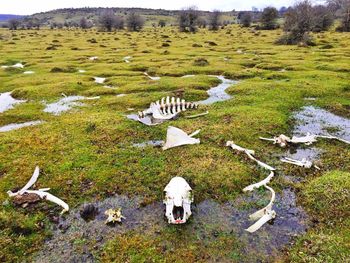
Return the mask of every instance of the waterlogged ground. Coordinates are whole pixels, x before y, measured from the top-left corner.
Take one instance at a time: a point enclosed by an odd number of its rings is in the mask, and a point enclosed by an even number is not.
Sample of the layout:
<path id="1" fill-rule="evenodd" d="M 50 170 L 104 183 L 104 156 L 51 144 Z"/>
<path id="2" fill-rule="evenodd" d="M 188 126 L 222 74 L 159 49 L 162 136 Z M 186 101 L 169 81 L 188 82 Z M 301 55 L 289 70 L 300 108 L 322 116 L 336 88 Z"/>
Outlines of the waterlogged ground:
<path id="1" fill-rule="evenodd" d="M 287 149 L 259 140 L 259 136 L 270 137 L 281 134 L 298 135 L 309 131 L 333 134 L 348 139 L 350 110 L 350 58 L 349 33 L 322 33 L 314 35 L 318 45 L 314 47 L 280 46 L 272 44 L 282 31 L 257 31 L 231 26 L 214 33 L 202 29 L 196 34 L 178 33 L 176 28 L 147 28 L 138 33 L 70 30 L 10 31 L 0 29 L 0 65 L 9 66 L 22 63 L 24 67 L 0 67 L 0 180 L 0 260 L 6 262 L 43 261 L 48 257 L 60 262 L 88 261 L 145 262 L 262 262 L 284 261 L 303 262 L 345 262 L 349 255 L 350 150 L 348 145 L 337 141 L 321 140 L 312 146 Z M 243 230 L 250 225 L 248 214 L 267 204 L 270 196 L 262 189 L 250 195 L 242 193 L 243 187 L 266 177 L 266 173 L 242 156 L 232 153 L 225 145 L 227 139 L 256 151 L 256 156 L 279 170 L 270 185 L 277 191 L 275 210 L 278 218 L 252 235 Z M 206 101 L 215 87 L 222 87 L 214 104 L 201 104 L 198 110 L 186 111 L 184 115 L 198 114 L 208 110 L 209 114 L 195 119 L 179 118 L 152 127 L 126 117 L 147 108 L 151 102 L 166 96 L 178 96 L 188 101 Z M 165 186 L 173 176 L 183 176 L 194 189 L 196 205 L 190 223 L 183 226 L 168 226 L 164 220 L 161 202 Z M 22 208 L 14 205 L 5 192 L 24 186 L 37 164 L 42 169 L 36 188 L 51 187 L 50 192 L 66 201 L 72 210 L 63 219 L 59 217 L 60 208 L 45 201 Z M 175 126 L 189 133 L 201 128 L 201 144 L 176 148 L 165 151 L 147 142 L 165 140 L 167 125 Z M 322 170 L 308 170 L 279 162 L 280 156 L 290 156 L 315 159 Z M 122 206 L 126 219 L 122 224 L 111 227 L 104 225 L 104 209 Z M 79 209 L 85 203 L 96 203 L 101 211 L 93 221 L 86 222 L 80 218 Z M 22 125 L 38 121 L 40 125 Z"/>

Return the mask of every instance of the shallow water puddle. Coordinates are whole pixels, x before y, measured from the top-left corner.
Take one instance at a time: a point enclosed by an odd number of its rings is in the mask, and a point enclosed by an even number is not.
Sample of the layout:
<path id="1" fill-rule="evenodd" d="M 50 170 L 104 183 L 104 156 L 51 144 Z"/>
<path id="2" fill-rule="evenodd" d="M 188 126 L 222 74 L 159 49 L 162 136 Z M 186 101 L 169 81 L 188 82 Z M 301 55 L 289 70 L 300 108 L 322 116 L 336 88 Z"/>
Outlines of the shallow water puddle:
<path id="1" fill-rule="evenodd" d="M 11 92 L 8 92 L 4 93 L 0 93 L 0 113 L 1 113 L 14 108 L 14 105 L 26 102 L 26 100 L 19 100 L 15 99 L 11 96 Z"/>
<path id="2" fill-rule="evenodd" d="M 160 147 L 164 145 L 164 141 L 162 140 L 151 140 L 149 141 L 148 141 L 140 143 L 135 143 L 131 146 L 138 148 L 144 148 L 149 146 L 156 147 Z"/>
<path id="3" fill-rule="evenodd" d="M 87 222 L 83 219 L 80 212 L 84 206 L 74 209 L 64 218 L 60 217 L 60 223 L 54 232 L 52 239 L 47 242 L 37 258 L 37 262 L 79 262 L 94 261 L 89 243 L 95 244 L 93 250 L 97 251 L 105 242 L 119 234 L 125 233 L 131 230 L 134 232 L 151 236 L 173 226 L 168 225 L 164 217 L 164 207 L 162 203 L 158 202 L 145 206 L 141 206 L 141 198 L 128 198 L 124 196 L 115 196 L 93 204 L 98 211 Z M 267 224 L 255 234 L 250 234 L 243 230 L 251 223 L 247 219 L 249 213 L 254 212 L 254 207 L 248 210 L 238 209 L 248 202 L 257 202 L 263 199 L 268 201 L 269 197 L 262 195 L 243 196 L 232 203 L 220 204 L 212 200 L 206 200 L 192 207 L 193 215 L 188 223 L 184 225 L 174 226 L 181 229 L 184 243 L 190 237 L 195 236 L 205 242 L 210 242 L 213 232 L 227 234 L 239 240 L 242 251 L 247 257 L 252 258 L 252 263 L 276 254 L 284 246 L 288 244 L 294 236 L 302 233 L 306 230 L 308 221 L 306 216 L 302 209 L 295 205 L 295 195 L 288 189 L 277 195 L 276 209 L 278 216 L 272 224 Z M 103 214 L 107 209 L 122 207 L 122 213 L 126 219 L 120 224 L 113 226 L 107 226 L 104 222 L 107 217 Z M 79 245 L 74 240 L 84 240 L 85 245 L 83 249 L 76 249 Z"/>
<path id="4" fill-rule="evenodd" d="M 214 76 L 223 82 L 207 91 L 207 92 L 209 96 L 210 97 L 205 100 L 197 102 L 200 104 L 205 104 L 207 105 L 212 104 L 216 102 L 229 100 L 231 97 L 232 96 L 226 93 L 226 89 L 233 85 L 237 83 L 237 81 L 227 79 L 223 76 Z"/>
<path id="5" fill-rule="evenodd" d="M 100 98 L 98 97 L 87 98 L 83 96 L 68 96 L 61 99 L 57 102 L 51 103 L 46 105 L 44 112 L 50 113 L 54 115 L 59 115 L 64 112 L 71 110 L 74 107 L 80 106 L 84 106 L 84 104 L 78 101 L 83 100 L 92 100 Z"/>
<path id="6" fill-rule="evenodd" d="M 326 135 L 330 134 L 341 138 L 346 140 L 350 140 L 350 119 L 344 118 L 336 115 L 330 112 L 323 109 L 311 106 L 307 106 L 302 108 L 302 110 L 294 115 L 296 121 L 296 125 L 293 131 L 293 135 L 298 135 L 296 136 L 304 135 L 308 132 L 318 135 Z"/>
<path id="7" fill-rule="evenodd" d="M 10 124 L 0 127 L 0 132 L 6 132 L 10 131 L 15 130 L 26 127 L 38 125 L 43 123 L 44 122 L 39 120 L 37 121 L 33 121 L 22 123 L 16 123 Z"/>

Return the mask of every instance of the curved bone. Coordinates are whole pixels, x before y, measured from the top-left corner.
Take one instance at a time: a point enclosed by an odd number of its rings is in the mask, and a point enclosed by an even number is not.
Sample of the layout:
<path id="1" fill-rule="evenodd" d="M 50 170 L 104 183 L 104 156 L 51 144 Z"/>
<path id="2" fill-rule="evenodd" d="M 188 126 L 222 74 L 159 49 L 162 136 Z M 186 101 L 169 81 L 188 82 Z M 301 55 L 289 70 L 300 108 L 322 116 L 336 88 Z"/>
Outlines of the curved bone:
<path id="1" fill-rule="evenodd" d="M 35 169 L 33 174 L 31 178 L 27 183 L 22 189 L 15 193 L 14 194 L 11 190 L 7 192 L 10 197 L 20 196 L 26 193 L 39 195 L 38 196 L 42 199 L 44 199 L 52 202 L 63 207 L 63 209 L 61 213 L 63 213 L 69 210 L 69 207 L 67 203 L 55 196 L 47 192 L 51 188 L 44 188 L 37 190 L 28 190 L 30 187 L 34 185 L 38 178 L 40 171 L 38 165 Z"/>
<path id="2" fill-rule="evenodd" d="M 172 126 L 169 126 L 167 132 L 167 136 L 166 141 L 162 149 L 165 150 L 175 147 L 184 145 L 195 144 L 199 144 L 201 140 L 192 137 L 196 135 L 201 131 L 199 130 L 198 130 L 193 133 L 189 135 L 187 133 L 180 129 Z"/>
<path id="3" fill-rule="evenodd" d="M 210 113 L 208 112 L 210 111 L 206 111 L 206 112 L 194 115 L 186 116 L 186 118 L 190 119 L 199 117 L 204 116 Z"/>
<path id="4" fill-rule="evenodd" d="M 262 186 L 266 186 L 266 184 L 268 184 L 274 176 L 274 172 L 272 171 L 271 171 L 268 177 L 267 177 L 263 180 L 257 183 L 252 184 L 248 186 L 243 189 L 244 192 L 250 191 L 254 191 L 253 190 L 261 187 Z"/>
<path id="5" fill-rule="evenodd" d="M 265 207 L 250 215 L 250 220 L 255 220 L 260 219 L 247 229 L 245 230 L 251 233 L 255 232 L 256 231 L 262 227 L 265 223 L 276 217 L 276 213 L 272 208 L 273 204 L 275 200 L 275 191 L 270 187 L 266 185 L 265 184 L 265 188 L 269 190 L 272 194 L 271 199 L 268 205 Z"/>
<path id="6" fill-rule="evenodd" d="M 255 153 L 255 151 L 244 148 L 237 145 L 232 141 L 228 141 L 226 144 L 226 146 L 228 146 L 237 151 L 245 153 L 250 159 L 254 161 L 259 165 L 264 168 L 268 170 L 273 171 L 276 169 L 258 160 L 253 156 Z"/>
<path id="7" fill-rule="evenodd" d="M 178 98 L 172 97 L 171 99 L 169 96 L 165 98 L 164 97 L 159 101 L 153 102 L 151 103 L 149 108 L 144 111 L 140 112 L 139 113 L 139 118 L 143 118 L 148 115 L 152 115 L 153 118 L 157 119 L 161 119 L 168 120 L 173 118 L 181 112 L 186 110 L 187 109 L 191 109 L 196 108 L 199 106 L 195 103 L 187 102 L 185 100 Z"/>

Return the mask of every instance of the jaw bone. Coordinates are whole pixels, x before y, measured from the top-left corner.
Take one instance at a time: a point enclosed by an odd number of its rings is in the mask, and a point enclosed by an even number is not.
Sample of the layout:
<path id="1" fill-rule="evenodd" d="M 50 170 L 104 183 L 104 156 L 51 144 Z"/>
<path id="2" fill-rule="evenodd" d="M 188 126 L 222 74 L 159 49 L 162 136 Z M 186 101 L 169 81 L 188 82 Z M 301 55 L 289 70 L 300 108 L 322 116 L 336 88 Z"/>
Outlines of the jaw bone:
<path id="1" fill-rule="evenodd" d="M 186 109 L 193 109 L 198 107 L 199 106 L 195 103 L 187 102 L 183 99 L 172 97 L 170 98 L 169 96 L 165 98 L 163 97 L 159 102 L 159 100 L 151 103 L 149 108 L 144 111 L 138 113 L 139 117 L 139 118 L 143 118 L 148 115 L 150 115 L 155 119 L 159 119 L 168 120 L 172 119 L 176 116 L 181 112 L 186 111 Z"/>
<path id="2" fill-rule="evenodd" d="M 227 141 L 226 145 L 239 152 L 245 153 L 250 159 L 254 161 L 260 166 L 265 169 L 270 171 L 270 175 L 261 181 L 257 183 L 252 184 L 248 186 L 243 189 L 244 192 L 248 191 L 252 191 L 262 186 L 269 190 L 272 194 L 271 199 L 268 205 L 262 209 L 250 215 L 250 220 L 259 220 L 245 230 L 251 233 L 256 231 L 267 222 L 275 218 L 276 212 L 272 208 L 273 204 L 275 200 L 275 193 L 273 189 L 267 185 L 271 180 L 274 176 L 275 168 L 272 167 L 258 160 L 253 156 L 256 153 L 252 150 L 250 150 L 237 145 L 232 141 Z"/>
<path id="3" fill-rule="evenodd" d="M 282 134 L 279 136 L 273 138 L 269 138 L 259 137 L 261 140 L 270 141 L 281 146 L 282 147 L 284 147 L 291 143 L 292 144 L 301 144 L 310 145 L 317 141 L 318 138 L 330 139 L 334 139 L 343 142 L 350 145 L 350 141 L 334 136 L 328 135 L 315 135 L 307 132 L 306 136 L 302 136 L 300 137 L 294 136 L 291 138 Z"/>
<path id="4" fill-rule="evenodd" d="M 8 193 L 9 197 L 20 197 L 26 193 L 38 195 L 41 199 L 44 199 L 55 203 L 63 207 L 63 209 L 61 213 L 67 212 L 69 210 L 69 206 L 62 200 L 51 194 L 47 192 L 51 188 L 45 188 L 37 190 L 28 190 L 30 187 L 34 185 L 37 180 L 39 176 L 40 171 L 38 166 L 37 166 L 31 178 L 24 187 L 20 190 L 14 193 L 11 191 L 6 192 Z"/>
<path id="5" fill-rule="evenodd" d="M 192 214 L 191 209 L 191 203 L 193 202 L 193 198 L 192 189 L 183 177 L 175 177 L 171 179 L 171 180 L 165 188 L 164 190 L 165 194 L 165 198 L 163 201 L 166 207 L 165 217 L 166 216 L 169 224 L 181 224 L 185 223 Z"/>
<path id="6" fill-rule="evenodd" d="M 200 139 L 194 138 L 192 137 L 196 135 L 201 131 L 199 130 L 198 130 L 193 133 L 189 135 L 187 133 L 180 129 L 172 126 L 169 126 L 167 130 L 167 136 L 166 141 L 162 149 L 165 150 L 175 147 L 185 145 L 194 144 L 198 144 L 200 143 Z"/>

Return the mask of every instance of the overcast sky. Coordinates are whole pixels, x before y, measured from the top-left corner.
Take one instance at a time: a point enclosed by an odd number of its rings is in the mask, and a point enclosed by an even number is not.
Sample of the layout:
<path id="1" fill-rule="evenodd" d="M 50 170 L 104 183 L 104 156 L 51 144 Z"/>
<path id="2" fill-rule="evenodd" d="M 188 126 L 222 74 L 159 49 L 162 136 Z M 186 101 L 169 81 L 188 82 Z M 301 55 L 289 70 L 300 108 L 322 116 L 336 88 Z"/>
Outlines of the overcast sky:
<path id="1" fill-rule="evenodd" d="M 0 14 L 13 14 L 26 15 L 60 8 L 81 7 L 136 7 L 170 9 L 174 10 L 190 6 L 195 5 L 202 10 L 209 10 L 218 9 L 223 11 L 236 10 L 251 10 L 252 6 L 262 8 L 268 6 L 272 6 L 279 7 L 292 5 L 296 0 L 215 0 L 169 0 L 171 1 L 163 0 L 0 0 Z"/>

